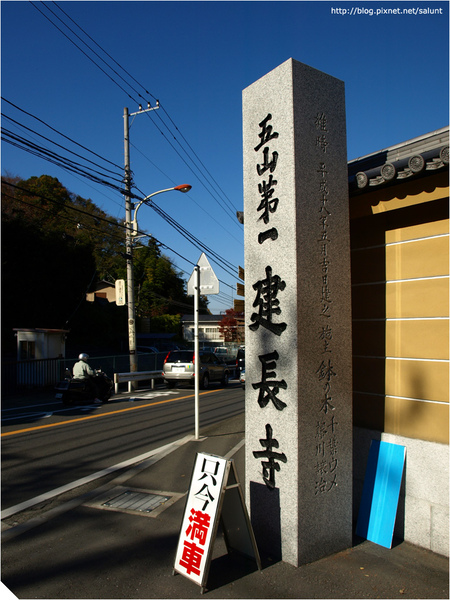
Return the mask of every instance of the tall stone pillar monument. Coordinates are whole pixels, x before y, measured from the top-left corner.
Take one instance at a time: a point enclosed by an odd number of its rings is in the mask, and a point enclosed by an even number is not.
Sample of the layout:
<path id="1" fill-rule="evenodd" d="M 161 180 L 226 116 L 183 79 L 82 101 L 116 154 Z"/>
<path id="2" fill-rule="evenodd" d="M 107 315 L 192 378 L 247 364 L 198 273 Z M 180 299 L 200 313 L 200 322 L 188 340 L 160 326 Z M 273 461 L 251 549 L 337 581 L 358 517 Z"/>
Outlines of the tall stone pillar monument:
<path id="1" fill-rule="evenodd" d="M 291 58 L 243 91 L 244 207 L 245 253 L 246 392 L 246 497 L 257 541 L 261 551 L 298 566 L 349 547 L 352 543 L 352 409 L 351 308 L 348 197 L 344 83 Z"/>

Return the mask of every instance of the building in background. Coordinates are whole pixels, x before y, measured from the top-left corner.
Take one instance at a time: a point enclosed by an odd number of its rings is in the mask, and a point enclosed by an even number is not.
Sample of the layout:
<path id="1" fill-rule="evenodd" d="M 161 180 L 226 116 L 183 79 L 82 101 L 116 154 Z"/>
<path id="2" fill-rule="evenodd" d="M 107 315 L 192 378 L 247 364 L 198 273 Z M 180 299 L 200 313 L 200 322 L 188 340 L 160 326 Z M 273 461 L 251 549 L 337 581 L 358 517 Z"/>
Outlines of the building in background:
<path id="1" fill-rule="evenodd" d="M 223 315 L 199 315 L 199 340 L 200 348 L 207 346 L 222 346 L 224 342 L 219 330 L 220 325 Z M 182 320 L 183 339 L 189 343 L 194 343 L 194 315 L 183 315 Z"/>
<path id="2" fill-rule="evenodd" d="M 65 356 L 65 346 L 68 330 L 60 329 L 36 328 L 13 328 L 17 341 L 17 361 L 8 365 L 2 363 L 2 391 L 7 391 L 16 387 L 44 387 L 53 384 L 61 378 L 61 361 Z"/>
<path id="3" fill-rule="evenodd" d="M 94 285 L 92 290 L 86 294 L 86 300 L 93 303 L 96 299 L 100 299 L 105 300 L 109 302 L 116 302 L 116 295 L 115 284 L 111 283 L 107 281 L 100 281 Z"/>

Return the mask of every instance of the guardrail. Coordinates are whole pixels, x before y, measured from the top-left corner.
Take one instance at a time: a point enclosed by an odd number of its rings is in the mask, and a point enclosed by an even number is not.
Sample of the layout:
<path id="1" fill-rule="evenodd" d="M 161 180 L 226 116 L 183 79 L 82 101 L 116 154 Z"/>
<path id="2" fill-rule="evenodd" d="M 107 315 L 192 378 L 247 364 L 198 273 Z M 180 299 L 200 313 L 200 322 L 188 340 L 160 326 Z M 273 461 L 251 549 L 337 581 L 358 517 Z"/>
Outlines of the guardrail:
<path id="1" fill-rule="evenodd" d="M 136 372 L 118 373 L 114 373 L 114 377 L 115 393 L 117 394 L 119 390 L 119 383 L 128 382 L 128 391 L 131 392 L 132 391 L 132 387 L 131 383 L 135 381 L 146 381 L 151 380 L 151 388 L 154 389 L 154 385 L 155 379 L 161 377 L 161 372 L 159 369 L 158 371 Z"/>
<path id="2" fill-rule="evenodd" d="M 23 361 L 11 360 L 1 360 L 1 391 L 3 395 L 15 395 L 23 390 L 51 388 L 64 378 L 65 369 L 72 371 L 73 366 L 78 359 L 72 358 L 36 359 Z M 89 364 L 94 369 L 100 369 L 112 378 L 114 373 L 124 373 L 129 367 L 129 355 L 112 355 L 108 356 L 90 357 Z M 161 374 L 165 357 L 168 352 L 159 352 L 161 353 L 137 354 L 139 374 L 148 372 Z"/>

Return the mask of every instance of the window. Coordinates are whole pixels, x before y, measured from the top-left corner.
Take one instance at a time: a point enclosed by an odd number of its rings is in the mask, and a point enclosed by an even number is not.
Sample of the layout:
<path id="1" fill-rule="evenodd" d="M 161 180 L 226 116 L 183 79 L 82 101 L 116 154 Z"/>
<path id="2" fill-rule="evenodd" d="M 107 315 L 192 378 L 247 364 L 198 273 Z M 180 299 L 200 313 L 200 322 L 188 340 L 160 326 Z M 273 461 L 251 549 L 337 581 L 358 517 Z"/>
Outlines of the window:
<path id="1" fill-rule="evenodd" d="M 33 341 L 20 341 L 20 348 L 19 346 L 20 352 L 19 351 L 20 356 L 20 360 L 36 359 L 35 358 L 35 342 Z"/>

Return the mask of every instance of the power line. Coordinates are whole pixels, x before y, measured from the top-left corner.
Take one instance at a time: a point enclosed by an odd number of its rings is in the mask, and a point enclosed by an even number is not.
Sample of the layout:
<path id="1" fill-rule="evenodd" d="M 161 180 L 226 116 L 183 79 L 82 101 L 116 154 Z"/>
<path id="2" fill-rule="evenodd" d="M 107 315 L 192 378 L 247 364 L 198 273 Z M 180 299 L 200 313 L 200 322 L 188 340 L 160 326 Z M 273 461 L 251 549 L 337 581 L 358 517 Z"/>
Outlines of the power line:
<path id="1" fill-rule="evenodd" d="M 163 296 L 151 290 L 148 294 L 162 299 L 172 305 L 184 308 L 192 309 L 192 306 Z M 27 206 L 29 206 L 39 210 L 45 213 L 52 214 L 49 210 L 43 207 L 27 202 L 21 198 L 17 198 L 8 194 L 3 194 L 3 198 L 11 198 Z M 97 273 L 97 270 L 95 270 L 90 282 L 86 288 L 86 292 L 82 295 L 79 303 L 71 315 L 64 323 L 68 324 L 78 310 L 87 292 L 92 284 Z M 58 215 L 59 218 L 74 224 L 78 224 L 77 221 L 63 215 Z M 123 242 L 123 239 L 113 235 L 103 232 L 104 236 Z M 93 231 L 97 231 L 93 228 L 83 223 L 83 229 L 87 229 Z M 4 183 L 8 182 L 2 181 Z"/>
<path id="2" fill-rule="evenodd" d="M 84 166 L 79 163 L 45 148 L 11 132 L 10 130 L 3 128 L 2 133 L 2 139 L 6 142 L 39 157 L 44 159 L 66 170 L 80 175 L 97 183 L 110 187 L 123 194 L 125 190 L 115 184 L 98 176 L 103 175 L 114 181 L 111 176 L 105 175 L 96 170 Z M 196 247 L 210 254 L 212 260 L 222 268 L 229 274 L 235 277 L 234 271 L 235 266 L 206 245 L 154 203 L 149 203 L 153 210 L 181 234 L 186 239 Z M 64 150 L 92 164 L 99 165 L 66 148 L 4 114 L 7 119 L 51 143 Z"/>
<path id="3" fill-rule="evenodd" d="M 42 124 L 49 129 L 70 142 L 97 157 L 101 160 L 121 170 L 121 167 L 66 135 L 59 131 L 35 115 L 27 111 L 3 97 L 0 98 L 5 102 L 22 113 Z M 9 143 L 42 159 L 47 160 L 69 172 L 77 179 L 76 171 L 72 169 L 67 169 L 64 164 L 51 160 L 46 156 L 42 155 L 39 151 L 43 147 L 38 145 L 32 150 L 30 150 L 27 142 L 26 147 L 19 144 L 17 139 L 14 143 L 12 140 L 9 141 L 3 138 L 5 142 Z M 2 117 L 7 119 L 18 129 L 24 129 L 31 133 L 30 137 L 37 140 L 33 135 L 45 138 L 52 144 L 57 144 L 32 129 L 2 113 Z M 84 184 L 93 188 L 97 193 L 102 195 L 119 206 L 123 210 L 123 203 L 118 201 L 114 198 L 105 194 L 100 190 L 94 188 L 87 183 Z M 70 153 L 74 152 L 63 146 L 58 146 Z M 122 188 L 118 188 L 113 190 L 123 194 Z M 75 153 L 75 155 L 79 156 L 84 160 L 89 160 Z M 58 160 L 65 160 L 60 155 Z M 103 184 L 96 180 L 94 183 Z M 116 172 L 108 170 L 111 174 Z M 88 179 L 84 173 L 83 178 Z M 106 173 L 104 177 L 110 177 Z M 97 163 L 90 161 L 100 167 Z M 119 178 L 122 175 L 118 174 Z M 49 150 L 48 146 L 46 149 Z"/>
<path id="4" fill-rule="evenodd" d="M 192 161 L 191 156 L 179 143 L 176 137 L 172 136 L 193 165 L 192 167 L 188 162 L 175 147 L 173 143 L 166 137 L 160 127 L 155 122 L 152 115 L 150 113 L 146 113 L 148 117 L 152 122 L 153 124 L 163 136 L 175 152 L 186 166 L 197 179 L 204 188 L 211 196 L 218 205 L 225 213 L 227 217 L 231 219 L 234 224 L 239 227 L 238 222 L 235 217 L 235 211 L 231 214 L 220 200 L 215 196 L 213 187 L 209 181 L 203 181 L 194 170 L 194 167 L 201 174 L 201 169 Z M 207 184 L 212 190 L 207 188 Z M 167 126 L 163 121 L 163 125 Z"/>
<path id="5" fill-rule="evenodd" d="M 75 25 L 103 52 L 121 69 L 136 83 L 145 90 L 145 93 L 152 97 L 156 101 L 157 99 L 145 88 L 125 69 L 103 48 L 78 24 L 74 20 L 55 2 L 52 3 Z"/>
<path id="6" fill-rule="evenodd" d="M 158 100 L 123 67 L 102 47 L 77 23 L 55 2 L 52 3 L 85 35 L 112 61 L 123 71 L 150 96 L 156 101 Z M 160 105 L 161 107 L 171 123 L 200 163 L 222 194 L 229 206 L 231 210 L 235 212 L 237 209 L 233 205 L 212 175 L 203 162 L 174 122 L 164 107 Z M 138 91 L 129 84 L 128 85 L 145 101 L 145 99 Z M 95 51 L 94 53 L 106 64 L 107 64 Z M 77 34 L 73 32 L 81 42 L 82 41 Z M 125 83 L 125 79 L 119 75 Z M 112 69 L 114 73 L 119 74 L 113 69 Z M 156 115 L 161 119 L 160 115 Z M 170 129 L 164 124 L 168 130 Z M 68 26 L 64 23 L 67 28 Z M 52 11 L 53 14 L 56 14 Z M 108 65 L 109 68 L 112 68 Z"/>
<path id="7" fill-rule="evenodd" d="M 224 197 L 225 200 L 228 204 L 231 210 L 235 213 L 237 209 L 231 202 L 215 179 L 207 168 L 198 156 L 194 149 L 192 147 L 181 132 L 165 109 L 160 102 L 160 106 L 169 119 L 172 124 L 175 128 L 177 132 L 181 135 L 182 139 L 185 141 L 189 148 L 194 154 L 207 173 L 211 178 Z"/>
<path id="8" fill-rule="evenodd" d="M 94 219 L 105 223 L 119 229 L 126 230 L 127 226 L 97 215 L 94 215 L 72 205 L 64 203 L 48 197 L 35 191 L 29 190 L 7 181 L 2 178 L 2 184 L 7 185 L 13 188 L 26 193 L 30 195 L 74 211 Z M 197 264 L 182 255 L 166 244 L 162 242 L 152 235 L 139 231 L 137 233 L 139 236 L 151 238 L 162 247 L 167 248 L 167 249 L 193 266 Z M 102 232 L 105 236 L 118 239 L 123 243 L 123 238 L 119 238 L 107 232 Z M 10 197 L 22 203 L 29 204 L 22 199 L 11 196 Z M 219 279 L 220 282 L 233 290 L 233 286 Z M 37 207 L 34 203 L 30 205 L 45 210 L 41 207 Z M 63 215 L 59 215 L 63 218 L 68 218 Z"/>
<path id="9" fill-rule="evenodd" d="M 55 142 L 24 125 L 2 113 L 2 116 L 13 123 L 32 133 L 37 136 L 42 138 L 48 142 L 80 158 L 86 162 L 90 163 L 95 166 L 102 168 L 99 164 L 92 161 L 82 156 Z M 123 178 L 120 175 L 119 178 L 113 177 L 91 168 L 92 167 L 88 167 L 94 172 L 98 174 L 103 176 L 108 177 L 113 180 L 121 183 Z M 76 163 L 70 159 L 66 159 L 75 164 L 77 164 L 81 166 L 80 163 Z M 10 134 L 12 133 L 8 130 L 2 129 Z M 105 170 L 109 172 L 114 173 L 108 169 Z"/>
<path id="10" fill-rule="evenodd" d="M 115 184 L 102 179 L 93 173 L 86 170 L 78 163 L 44 148 L 27 140 L 21 136 L 17 136 L 5 128 L 2 131 L 2 139 L 6 142 L 11 144 L 34 155 L 44 159 L 68 171 L 77 173 L 86 178 L 97 183 L 110 187 L 123 194 L 125 190 Z M 230 269 L 235 269 L 234 265 L 225 259 L 203 243 L 162 209 L 153 203 L 149 203 L 153 210 L 181 234 L 187 240 L 200 250 L 205 251 L 211 255 L 211 259 L 229 274 L 235 277 L 235 275 Z M 29 131 L 33 130 L 24 126 L 12 119 L 9 119 L 22 126 Z M 51 140 L 33 131 L 36 134 L 51 142 Z M 68 153 L 72 151 L 64 148 Z M 58 143 L 57 146 L 61 147 Z"/>
<path id="11" fill-rule="evenodd" d="M 125 190 L 117 185 L 107 181 L 83 169 L 72 160 L 57 154 L 24 138 L 16 135 L 3 127 L 1 139 L 7 143 L 58 166 L 65 170 L 77 173 L 90 180 L 118 191 L 123 194 Z"/>
<path id="12" fill-rule="evenodd" d="M 234 236 L 229 230 L 225 228 L 223 224 L 218 221 L 217 219 L 212 216 L 210 211 L 208 211 L 196 201 L 194 197 L 190 193 L 190 200 L 203 212 L 211 219 L 220 227 L 231 237 L 237 242 L 242 245 L 243 242 Z M 130 142 L 130 145 L 136 150 L 154 167 L 171 182 L 174 183 L 170 176 L 165 173 L 149 158 L 138 148 Z M 142 193 L 143 194 L 142 190 L 138 190 Z"/>
<path id="13" fill-rule="evenodd" d="M 152 203 L 150 204 L 151 208 L 178 231 L 184 237 L 192 243 L 198 248 L 208 253 L 213 261 L 220 266 L 231 275 L 234 276 L 234 274 L 228 270 L 235 268 L 231 263 L 219 255 L 205 244 L 186 230 L 183 226 L 176 221 L 156 205 Z"/>
<path id="14" fill-rule="evenodd" d="M 172 148 L 186 165 L 198 179 L 205 189 L 213 198 L 237 227 L 240 227 L 235 217 L 236 209 L 211 175 L 185 138 L 168 114 L 166 110 L 163 109 L 168 118 L 182 138 L 188 146 L 190 152 L 187 152 L 183 145 L 160 115 L 157 112 L 157 117 L 162 123 L 186 156 L 188 160 L 183 158 L 179 152 L 152 118 L 150 114 L 147 115 Z M 138 103 L 128 92 L 95 61 L 55 23 L 31 2 L 34 7 L 68 39 L 96 66 L 131 99 Z M 43 5 L 49 11 L 74 35 L 110 69 L 141 98 L 145 100 L 141 94 L 130 84 L 94 50 L 83 40 L 47 6 Z M 64 11 L 55 3 L 58 8 L 73 23 L 111 60 L 140 86 L 146 93 L 155 98 L 148 90 L 134 78 L 108 53 L 83 29 Z M 227 206 L 215 194 L 214 184 L 219 189 L 225 197 Z M 195 172 L 193 166 L 196 169 L 212 189 L 208 189 L 204 182 Z M 212 186 L 205 175 L 205 171 L 212 179 L 214 183 Z M 200 168 L 193 159 L 193 155 L 201 165 Z"/>
<path id="15" fill-rule="evenodd" d="M 110 75 L 99 65 L 77 44 L 55 23 L 46 15 L 30 0 L 31 5 L 39 12 L 63 35 L 76 47 L 96 66 L 132 100 L 135 102 L 137 102 L 118 82 L 114 80 L 112 76 Z M 46 9 L 49 8 L 44 5 Z"/>
<path id="16" fill-rule="evenodd" d="M 30 117 L 36 120 L 43 125 L 59 135 L 63 137 L 72 143 L 92 154 L 122 171 L 122 167 L 105 158 L 64 134 L 54 128 L 44 121 L 38 117 L 20 107 L 8 100 L 2 96 L 1 99 L 4 102 Z"/>
<path id="17" fill-rule="evenodd" d="M 235 225 L 239 227 L 238 223 L 234 215 L 231 217 L 227 209 L 234 210 L 230 200 L 226 208 L 223 202 L 218 200 L 214 195 L 216 187 L 224 194 L 217 183 L 181 132 L 164 108 L 163 111 L 176 131 L 188 147 L 191 152 L 187 152 L 178 138 L 158 112 L 157 117 L 171 135 L 177 144 L 187 156 L 191 163 L 212 189 L 212 191 L 207 188 L 205 184 L 199 177 L 170 141 L 158 125 L 153 120 L 153 123 L 179 156 L 185 163 L 199 180 L 206 190 L 223 209 Z M 75 164 L 72 160 L 70 165 L 64 163 L 64 158 L 54 153 L 50 157 L 42 151 L 42 147 L 31 147 L 24 148 L 22 144 L 21 148 L 36 154 L 36 151 L 38 156 L 45 158 L 67 170 L 80 173 L 83 176 L 89 178 L 95 182 L 112 187 L 122 194 L 124 193 L 123 189 L 116 186 L 111 186 L 111 183 L 100 180 L 91 173 L 79 170 L 80 165 Z M 77 35 L 72 28 L 67 25 L 54 11 L 44 4 L 42 4 L 62 25 L 94 54 L 109 69 L 124 82 L 126 86 L 130 87 L 137 96 L 144 99 L 138 90 L 128 82 L 104 59 L 88 44 Z M 69 40 L 78 49 L 132 100 L 137 101 L 118 83 L 116 78 L 112 77 L 68 35 L 50 18 L 46 15 L 32 2 L 33 7 L 37 10 Z M 146 88 L 130 75 L 130 73 L 125 69 L 109 54 L 84 30 L 64 11 L 55 3 L 55 6 L 74 24 L 111 60 L 140 86 L 144 90 L 146 94 L 154 97 Z M 213 252 L 204 245 L 194 236 L 163 211 L 158 213 L 194 245 L 210 252 Z M 227 262 L 224 258 L 214 252 L 216 258 L 215 262 L 222 268 L 229 273 L 226 267 L 236 268 L 230 263 L 224 267 Z M 208 179 L 204 174 L 205 170 L 214 183 L 212 186 Z M 24 143 L 23 139 L 19 141 L 20 140 L 10 140 L 9 143 Z M 194 156 L 198 163 L 192 158 Z M 134 193 L 132 197 L 137 198 Z M 234 278 L 235 273 L 231 273 Z"/>

